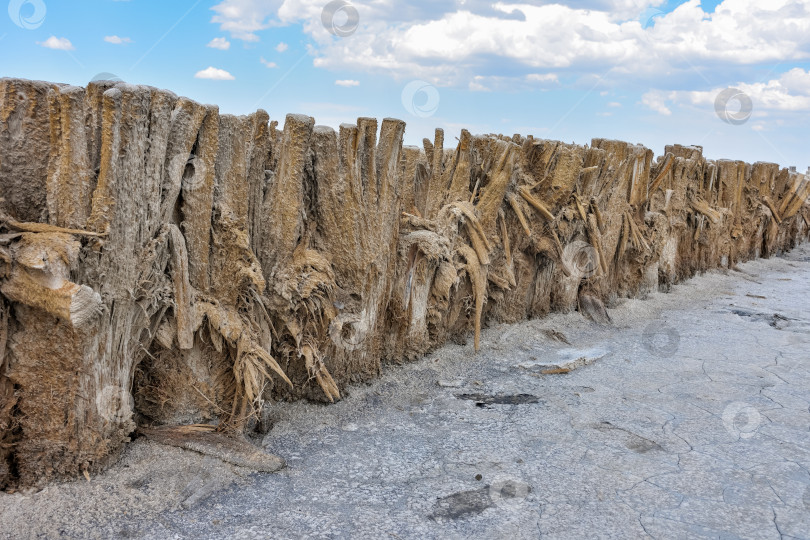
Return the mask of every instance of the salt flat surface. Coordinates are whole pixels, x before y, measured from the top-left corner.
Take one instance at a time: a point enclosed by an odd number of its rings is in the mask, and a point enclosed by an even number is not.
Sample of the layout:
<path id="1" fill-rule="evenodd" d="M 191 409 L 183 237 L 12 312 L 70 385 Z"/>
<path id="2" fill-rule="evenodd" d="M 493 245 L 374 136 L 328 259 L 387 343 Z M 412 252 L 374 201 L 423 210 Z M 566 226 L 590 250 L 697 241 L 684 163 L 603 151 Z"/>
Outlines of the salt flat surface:
<path id="1" fill-rule="evenodd" d="M 122 460 L 102 476 L 56 485 L 34 494 L 0 494 L 0 537 L 155 538 L 623 538 L 810 538 L 810 248 L 806 245 L 783 257 L 746 263 L 736 271 L 708 273 L 645 300 L 621 300 L 610 310 L 612 326 L 594 325 L 574 313 L 486 329 L 478 356 L 469 346 L 450 345 L 413 364 L 387 367 L 379 380 L 349 389 L 343 402 L 329 406 L 306 403 L 279 404 L 273 411 L 274 427 L 260 444 L 288 461 L 288 468 L 277 474 L 257 474 L 201 455 L 139 439 L 129 445 Z M 575 367 L 569 373 L 543 373 L 556 367 Z"/>

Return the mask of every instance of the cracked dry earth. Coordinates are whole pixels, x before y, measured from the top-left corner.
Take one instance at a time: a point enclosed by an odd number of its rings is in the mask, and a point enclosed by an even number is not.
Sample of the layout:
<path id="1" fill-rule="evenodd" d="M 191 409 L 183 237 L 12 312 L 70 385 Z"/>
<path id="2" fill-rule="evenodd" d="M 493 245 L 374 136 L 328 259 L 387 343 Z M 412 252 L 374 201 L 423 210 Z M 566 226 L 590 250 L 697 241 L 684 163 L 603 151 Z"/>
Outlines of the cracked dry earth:
<path id="1" fill-rule="evenodd" d="M 809 538 L 810 529 L 810 248 L 806 245 L 783 257 L 742 264 L 738 270 L 705 274 L 646 300 L 619 300 L 609 311 L 614 324 L 600 327 L 573 313 L 486 330 L 480 355 L 473 354 L 471 345 L 446 346 L 420 361 L 401 367 L 387 367 L 382 378 L 367 386 L 350 388 L 348 397 L 332 407 L 305 403 L 279 404 L 271 409 L 273 428 L 260 444 L 287 459 L 288 468 L 277 474 L 257 474 L 200 455 L 139 439 L 129 445 L 122 460 L 100 477 L 52 486 L 35 494 L 0 494 L 0 537 L 257 538 L 537 538 Z"/>

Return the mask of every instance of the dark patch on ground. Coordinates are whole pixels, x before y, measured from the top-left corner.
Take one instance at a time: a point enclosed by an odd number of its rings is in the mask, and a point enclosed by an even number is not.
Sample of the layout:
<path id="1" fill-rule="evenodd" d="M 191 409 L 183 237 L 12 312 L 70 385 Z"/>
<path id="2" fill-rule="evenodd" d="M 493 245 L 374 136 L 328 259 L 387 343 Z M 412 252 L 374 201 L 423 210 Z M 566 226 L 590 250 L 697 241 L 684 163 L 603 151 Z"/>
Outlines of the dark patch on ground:
<path id="1" fill-rule="evenodd" d="M 771 326 L 780 330 L 790 325 L 790 320 L 795 320 L 777 313 L 770 314 L 740 309 L 731 309 L 730 312 L 741 317 L 750 319 L 753 321 L 760 321 L 768 323 Z"/>
<path id="2" fill-rule="evenodd" d="M 439 498 L 434 506 L 434 511 L 429 517 L 432 519 L 457 519 L 469 515 L 476 515 L 480 514 L 485 510 L 493 506 L 493 502 L 489 492 L 489 486 L 484 486 L 483 488 L 455 493 L 445 497 Z"/>
<path id="3" fill-rule="evenodd" d="M 541 403 L 540 399 L 536 396 L 529 394 L 496 395 L 492 395 L 476 393 L 477 394 L 456 394 L 455 397 L 459 399 L 472 401 L 476 401 L 476 406 L 483 407 L 494 405 L 515 405 L 532 404 Z"/>

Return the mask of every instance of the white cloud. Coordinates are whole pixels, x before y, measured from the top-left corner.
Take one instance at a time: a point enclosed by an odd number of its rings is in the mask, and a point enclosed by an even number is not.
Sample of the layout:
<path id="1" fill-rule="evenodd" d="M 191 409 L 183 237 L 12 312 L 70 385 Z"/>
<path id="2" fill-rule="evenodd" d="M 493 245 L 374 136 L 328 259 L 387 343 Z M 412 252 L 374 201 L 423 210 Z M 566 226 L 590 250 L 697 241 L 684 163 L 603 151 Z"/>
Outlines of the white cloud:
<path id="1" fill-rule="evenodd" d="M 260 58 L 260 61 L 265 67 L 270 68 L 276 68 L 278 67 L 276 63 L 274 62 L 267 61 L 264 57 Z"/>
<path id="2" fill-rule="evenodd" d="M 336 85 L 344 87 L 355 87 L 360 85 L 360 82 L 355 80 L 336 80 L 335 83 Z"/>
<path id="3" fill-rule="evenodd" d="M 558 83 L 559 81 L 557 75 L 552 73 L 540 74 L 533 73 L 527 75 L 526 79 L 531 82 L 548 83 Z"/>
<path id="4" fill-rule="evenodd" d="M 212 67 L 208 67 L 207 69 L 199 71 L 195 74 L 195 78 L 201 79 L 220 80 L 233 80 L 236 78 L 228 72 L 224 70 Z"/>
<path id="5" fill-rule="evenodd" d="M 255 32 L 269 28 L 271 25 L 269 21 L 270 17 L 276 13 L 283 4 L 283 0 L 225 0 L 211 8 L 217 14 L 212 18 L 212 22 L 220 24 L 221 30 L 229 32 L 233 38 L 239 39 L 250 42 L 256 42 L 260 40 Z"/>
<path id="6" fill-rule="evenodd" d="M 610 102 L 606 105 L 609 107 L 612 107 L 617 108 L 622 107 L 622 104 L 618 102 Z"/>
<path id="7" fill-rule="evenodd" d="M 658 90 L 653 90 L 642 95 L 642 103 L 651 109 L 665 116 L 670 116 L 672 112 L 667 105 L 667 100 L 672 98 L 677 93 L 669 93 Z"/>
<path id="8" fill-rule="evenodd" d="M 128 44 L 134 42 L 128 37 L 120 37 L 116 35 L 106 36 L 103 38 L 105 42 L 118 45 L 123 44 Z"/>
<path id="9" fill-rule="evenodd" d="M 67 38 L 58 38 L 54 36 L 50 36 L 45 42 L 36 42 L 43 47 L 58 50 L 63 50 L 68 51 L 76 49 Z"/>
<path id="10" fill-rule="evenodd" d="M 405 3 L 383 0 L 355 5 L 360 17 L 358 30 L 347 38 L 336 38 L 320 23 L 324 0 L 221 0 L 213 9 L 213 22 L 236 39 L 259 42 L 261 31 L 274 26 L 297 24 L 316 42 L 314 66 L 321 68 L 384 72 L 401 79 L 419 78 L 440 86 L 468 86 L 473 77 L 512 77 L 517 81 L 527 81 L 530 74 L 552 69 L 561 77 L 571 74 L 574 81 L 584 74 L 600 74 L 612 70 L 606 77 L 613 81 L 630 79 L 650 81 L 683 81 L 686 76 L 695 76 L 692 66 L 708 71 L 721 62 L 727 69 L 725 76 L 740 77 L 748 66 L 761 63 L 810 60 L 810 0 L 725 0 L 712 12 L 703 11 L 700 0 L 688 0 L 666 15 L 656 10 L 665 0 L 573 0 L 566 2 L 523 0 L 440 0 Z"/>
<path id="11" fill-rule="evenodd" d="M 286 51 L 289 47 L 286 43 L 282 42 L 280 42 L 276 47 L 275 49 L 280 53 L 282 53 Z"/>
<path id="12" fill-rule="evenodd" d="M 802 112 L 810 110 L 810 71 L 805 71 L 800 68 L 794 68 L 775 79 L 765 82 L 748 83 L 740 82 L 732 86 L 752 100 L 754 112 L 783 111 L 793 111 Z M 642 103 L 657 112 L 667 115 L 671 114 L 670 104 L 705 106 L 713 106 L 718 94 L 726 88 L 719 87 L 705 91 L 672 91 L 652 90 L 642 95 Z M 729 106 L 735 105 L 729 101 Z"/>
<path id="13" fill-rule="evenodd" d="M 779 80 L 782 87 L 789 91 L 806 95 L 810 95 L 810 71 L 806 72 L 799 68 L 795 68 L 783 74 Z"/>
<path id="14" fill-rule="evenodd" d="M 207 47 L 216 49 L 221 50 L 227 50 L 230 48 L 231 44 L 226 38 L 222 37 L 218 37 L 211 40 L 206 46 Z"/>

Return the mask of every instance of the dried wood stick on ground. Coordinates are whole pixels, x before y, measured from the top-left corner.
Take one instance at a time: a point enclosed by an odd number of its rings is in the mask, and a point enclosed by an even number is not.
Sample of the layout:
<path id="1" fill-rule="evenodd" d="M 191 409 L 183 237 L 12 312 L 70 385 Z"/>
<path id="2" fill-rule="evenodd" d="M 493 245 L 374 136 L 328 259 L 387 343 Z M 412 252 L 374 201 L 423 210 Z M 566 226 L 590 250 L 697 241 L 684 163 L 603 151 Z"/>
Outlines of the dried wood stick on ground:
<path id="1" fill-rule="evenodd" d="M 162 444 L 181 448 L 217 458 L 228 463 L 262 472 L 276 472 L 283 469 L 286 465 L 283 459 L 263 451 L 246 441 L 224 435 L 213 431 L 213 426 L 177 426 L 173 427 L 163 427 L 152 429 L 142 427 L 137 430 L 149 439 Z"/>

